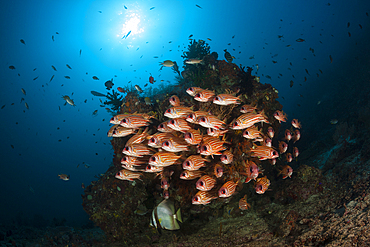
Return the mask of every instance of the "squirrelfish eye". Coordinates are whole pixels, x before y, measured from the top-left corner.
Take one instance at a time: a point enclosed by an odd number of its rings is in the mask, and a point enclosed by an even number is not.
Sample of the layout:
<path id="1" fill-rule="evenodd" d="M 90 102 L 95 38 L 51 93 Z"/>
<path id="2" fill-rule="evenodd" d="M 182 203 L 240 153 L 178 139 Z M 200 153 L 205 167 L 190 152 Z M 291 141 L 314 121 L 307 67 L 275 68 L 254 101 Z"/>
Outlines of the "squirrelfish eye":
<path id="1" fill-rule="evenodd" d="M 184 138 L 190 138 L 190 133 L 185 133 L 184 136 Z"/>
<path id="2" fill-rule="evenodd" d="M 155 143 L 155 140 L 153 136 L 152 138 L 150 138 L 148 142 L 151 143 Z"/>
<path id="3" fill-rule="evenodd" d="M 176 122 L 174 120 L 170 120 L 170 124 L 174 125 L 173 124 Z"/>
<path id="4" fill-rule="evenodd" d="M 226 190 L 224 189 L 220 191 L 222 192 L 220 193 L 225 194 L 226 192 Z"/>
<path id="5" fill-rule="evenodd" d="M 123 161 L 127 161 L 127 157 L 123 157 L 122 159 Z"/>
<path id="6" fill-rule="evenodd" d="M 201 122 L 205 122 L 205 118 L 204 117 L 200 118 L 199 122 L 200 121 Z"/>
<path id="7" fill-rule="evenodd" d="M 123 118 L 122 123 L 126 123 L 127 121 L 128 120 L 124 119 Z"/>
<path id="8" fill-rule="evenodd" d="M 198 197 L 194 197 L 194 201 L 198 201 Z"/>
<path id="9" fill-rule="evenodd" d="M 170 113 L 170 109 L 168 109 L 167 108 L 166 113 Z"/>
<path id="10" fill-rule="evenodd" d="M 203 151 L 207 151 L 207 147 L 205 146 L 203 146 L 202 149 Z"/>
<path id="11" fill-rule="evenodd" d="M 167 140 L 164 144 L 165 146 L 169 146 L 169 142 Z"/>
<path id="12" fill-rule="evenodd" d="M 238 126 L 238 122 L 234 122 L 233 126 Z"/>
<path id="13" fill-rule="evenodd" d="M 275 151 L 272 152 L 273 155 L 277 155 L 277 152 Z"/>
<path id="14" fill-rule="evenodd" d="M 155 157 L 151 157 L 150 160 L 154 162 L 155 160 L 156 162 L 156 158 Z"/>
<path id="15" fill-rule="evenodd" d="M 185 166 L 190 166 L 190 162 L 188 161 L 186 161 L 185 164 Z"/>
<path id="16" fill-rule="evenodd" d="M 129 147 L 125 147 L 124 149 L 125 151 L 129 151 L 131 149 Z"/>
<path id="17" fill-rule="evenodd" d="M 200 97 L 200 93 L 198 93 L 194 96 L 198 98 Z"/>
<path id="18" fill-rule="evenodd" d="M 204 185 L 203 181 L 200 181 L 199 184 L 200 186 L 204 186 Z"/>
<path id="19" fill-rule="evenodd" d="M 184 172 L 182 173 L 181 173 L 180 177 L 186 177 L 186 173 Z"/>
<path id="20" fill-rule="evenodd" d="M 164 128 L 164 126 L 165 125 L 161 124 L 157 127 L 160 128 Z"/>
<path id="21" fill-rule="evenodd" d="M 218 97 L 215 98 L 216 101 L 220 101 L 220 98 Z"/>

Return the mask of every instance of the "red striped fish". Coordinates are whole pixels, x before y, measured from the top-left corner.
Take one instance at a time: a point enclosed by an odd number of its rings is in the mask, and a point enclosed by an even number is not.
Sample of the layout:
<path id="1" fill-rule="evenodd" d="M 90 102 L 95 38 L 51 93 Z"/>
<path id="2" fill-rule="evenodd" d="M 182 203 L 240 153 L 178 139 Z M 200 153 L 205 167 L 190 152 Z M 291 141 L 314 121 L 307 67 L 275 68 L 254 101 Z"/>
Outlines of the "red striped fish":
<path id="1" fill-rule="evenodd" d="M 131 144 L 133 145 L 125 146 L 122 152 L 123 153 L 129 156 L 139 157 L 143 157 L 145 155 L 151 155 L 153 154 L 153 150 L 145 145 L 141 144 Z"/>
<path id="2" fill-rule="evenodd" d="M 196 145 L 200 144 L 202 140 L 202 136 L 199 132 L 199 130 L 196 130 L 192 129 L 187 131 L 184 133 L 184 138 L 186 142 L 192 145 Z"/>
<path id="3" fill-rule="evenodd" d="M 213 99 L 213 103 L 219 105 L 225 105 L 236 104 L 240 104 L 241 102 L 240 98 L 229 94 L 219 94 Z"/>
<path id="4" fill-rule="evenodd" d="M 171 128 L 169 128 L 167 124 L 169 122 L 165 121 L 167 122 L 164 122 L 158 125 L 158 131 L 167 133 L 175 131 Z"/>
<path id="5" fill-rule="evenodd" d="M 170 133 L 166 132 L 164 133 L 158 132 L 150 137 L 148 141 L 148 146 L 150 146 L 154 148 L 160 148 L 162 147 L 162 143 L 167 140 L 174 137 L 175 136 Z M 171 130 L 172 132 L 172 129 Z"/>
<path id="6" fill-rule="evenodd" d="M 210 162 L 210 160 L 205 158 L 203 158 L 199 155 L 190 155 L 183 163 L 183 169 L 187 170 L 191 170 L 192 171 L 197 170 L 201 167 L 206 167 L 205 162 Z"/>
<path id="7" fill-rule="evenodd" d="M 174 95 L 169 98 L 169 103 L 173 106 L 179 106 L 181 105 L 180 98 L 179 100 L 178 96 Z"/>
<path id="8" fill-rule="evenodd" d="M 190 114 L 186 117 L 186 121 L 190 122 L 191 123 L 196 123 L 197 125 L 199 117 L 210 115 L 208 112 L 202 111 L 196 111 Z"/>
<path id="9" fill-rule="evenodd" d="M 168 121 L 167 126 L 172 129 L 176 131 L 185 132 L 191 129 L 193 129 L 192 128 L 187 121 L 182 118 L 175 118 L 177 119 L 172 119 Z"/>
<path id="10" fill-rule="evenodd" d="M 130 171 L 126 169 L 123 169 L 116 173 L 115 178 L 123 180 L 127 180 L 134 181 L 132 180 L 137 179 L 141 180 L 142 173 Z"/>
<path id="11" fill-rule="evenodd" d="M 222 141 L 221 141 L 216 138 L 211 138 L 204 142 L 200 145 L 199 150 L 200 154 L 205 155 L 211 155 L 213 158 L 213 155 L 223 155 L 219 152 L 226 149 L 227 148 L 222 145 L 226 142 Z"/>
<path id="12" fill-rule="evenodd" d="M 186 90 L 186 91 L 190 96 L 194 96 L 199 92 L 204 90 L 204 89 L 197 87 L 191 87 Z"/>
<path id="13" fill-rule="evenodd" d="M 139 166 L 143 164 L 145 164 L 149 161 L 146 159 L 140 158 L 132 156 L 123 156 L 121 160 L 121 164 L 127 165 L 130 166 Z"/>
<path id="14" fill-rule="evenodd" d="M 179 106 L 175 106 L 171 108 L 170 108 L 165 111 L 164 116 L 171 118 L 176 118 L 185 117 L 193 112 L 190 108 L 186 107 Z"/>
<path id="15" fill-rule="evenodd" d="M 174 153 L 168 152 L 157 152 L 156 154 L 152 155 L 149 159 L 149 160 L 148 164 L 151 165 L 164 167 L 172 165 L 182 156 L 175 155 Z"/>
<path id="16" fill-rule="evenodd" d="M 202 126 L 207 128 L 211 128 L 219 130 L 220 129 L 225 129 L 226 127 L 226 123 L 222 121 L 216 117 L 212 115 L 206 115 L 208 116 L 203 116 L 198 119 L 198 123 Z"/>
<path id="17" fill-rule="evenodd" d="M 240 174 L 246 176 L 245 184 L 251 181 L 253 179 L 255 181 L 259 174 L 259 169 L 257 165 L 252 161 L 249 161 L 245 162 L 244 159 L 242 163 L 244 166 L 244 171 L 246 172 L 240 172 Z"/>
<path id="18" fill-rule="evenodd" d="M 286 152 L 288 148 L 288 144 L 283 141 L 279 141 L 279 150 L 280 154 L 282 154 Z"/>
<path id="19" fill-rule="evenodd" d="M 192 199 L 192 204 L 198 204 L 205 205 L 211 202 L 212 199 L 216 199 L 217 197 L 211 195 L 209 192 L 205 191 L 199 191 Z"/>
<path id="20" fill-rule="evenodd" d="M 141 143 L 149 136 L 148 133 L 149 128 L 146 128 L 142 133 L 138 133 L 130 138 L 126 143 L 125 146 L 128 146 L 132 144 L 137 144 Z"/>
<path id="21" fill-rule="evenodd" d="M 112 137 L 124 137 L 135 133 L 135 129 L 126 128 L 119 125 L 112 131 Z"/>
<path id="22" fill-rule="evenodd" d="M 263 138 L 262 134 L 255 125 L 252 126 L 244 130 L 243 135 L 244 138 L 250 139 L 254 141 L 259 142 L 263 141 Z"/>
<path id="23" fill-rule="evenodd" d="M 230 128 L 235 129 L 233 130 L 241 129 L 245 129 L 250 127 L 259 122 L 262 122 L 269 123 L 263 111 L 259 114 L 251 113 L 244 114 L 240 116 L 230 124 Z"/>
<path id="24" fill-rule="evenodd" d="M 215 93 L 213 91 L 209 90 L 205 90 L 201 91 L 196 94 L 195 93 L 194 99 L 200 102 L 207 102 L 212 100 L 215 95 Z"/>
<path id="25" fill-rule="evenodd" d="M 123 120 L 122 119 L 128 116 L 130 116 L 130 114 L 119 114 L 114 116 L 110 119 L 110 123 L 115 124 L 121 124 L 119 123 Z"/>
<path id="26" fill-rule="evenodd" d="M 143 170 L 134 165 L 128 164 L 122 164 L 122 167 L 128 170 L 133 171 L 143 171 Z"/>
<path id="27" fill-rule="evenodd" d="M 230 197 L 235 191 L 237 184 L 232 181 L 229 181 L 227 182 L 220 188 L 218 192 L 220 198 L 221 197 Z"/>
<path id="28" fill-rule="evenodd" d="M 244 196 L 244 197 L 240 199 L 239 204 L 239 209 L 244 210 L 246 210 L 250 208 L 252 206 L 248 203 L 247 202 L 247 195 Z"/>
<path id="29" fill-rule="evenodd" d="M 151 120 L 148 120 L 143 117 L 134 115 L 130 115 L 130 116 L 125 117 L 121 120 L 120 125 L 127 128 L 139 128 L 144 126 L 148 126 L 150 121 Z"/>
<path id="30" fill-rule="evenodd" d="M 162 145 L 162 149 L 163 149 L 170 152 L 174 152 L 189 151 L 188 147 L 187 149 L 188 143 L 183 140 L 179 138 L 173 137 L 168 140 L 164 141 Z"/>
<path id="31" fill-rule="evenodd" d="M 216 180 L 208 175 L 203 175 L 196 183 L 196 188 L 199 190 L 204 191 L 208 191 L 212 189 L 216 184 Z"/>
<path id="32" fill-rule="evenodd" d="M 112 126 L 107 133 L 108 138 L 109 137 L 112 137 L 113 135 L 114 130 L 119 126 L 121 125 L 118 124 L 116 124 Z"/>
<path id="33" fill-rule="evenodd" d="M 219 178 L 223 176 L 223 168 L 220 164 L 216 164 L 214 167 L 214 175 L 217 177 L 215 178 Z"/>
<path id="34" fill-rule="evenodd" d="M 287 115 L 282 111 L 276 110 L 278 111 L 275 111 L 273 115 L 275 118 L 276 119 L 280 122 L 278 123 L 285 122 L 286 122 L 287 119 Z"/>
<path id="35" fill-rule="evenodd" d="M 266 146 L 258 146 L 254 149 L 253 149 L 249 151 L 253 154 L 250 156 L 254 157 L 258 157 L 260 159 L 258 160 L 274 159 L 278 157 L 279 157 L 279 155 L 277 151 L 274 148 Z"/>
<path id="36" fill-rule="evenodd" d="M 221 162 L 225 164 L 229 164 L 233 162 L 233 154 L 228 150 L 227 150 L 223 152 L 220 158 Z"/>
<path id="37" fill-rule="evenodd" d="M 256 193 L 260 194 L 264 194 L 266 190 L 267 190 L 270 185 L 270 180 L 266 178 L 268 177 L 266 175 L 265 177 L 259 178 L 258 177 L 255 185 L 255 187 Z"/>
<path id="38" fill-rule="evenodd" d="M 222 136 L 229 131 L 227 130 L 219 130 L 212 128 L 208 128 L 207 131 L 207 135 L 214 137 L 217 137 Z"/>
<path id="39" fill-rule="evenodd" d="M 187 180 L 191 180 L 196 178 L 201 177 L 204 172 L 202 171 L 196 170 L 194 171 L 187 170 L 183 171 L 180 175 L 180 179 Z"/>
<path id="40" fill-rule="evenodd" d="M 240 112 L 245 113 L 250 113 L 257 109 L 258 108 L 250 105 L 244 105 L 240 108 Z"/>
<path id="41" fill-rule="evenodd" d="M 164 167 L 155 166 L 151 165 L 147 165 L 145 169 L 145 173 L 146 172 L 154 173 L 163 171 Z"/>

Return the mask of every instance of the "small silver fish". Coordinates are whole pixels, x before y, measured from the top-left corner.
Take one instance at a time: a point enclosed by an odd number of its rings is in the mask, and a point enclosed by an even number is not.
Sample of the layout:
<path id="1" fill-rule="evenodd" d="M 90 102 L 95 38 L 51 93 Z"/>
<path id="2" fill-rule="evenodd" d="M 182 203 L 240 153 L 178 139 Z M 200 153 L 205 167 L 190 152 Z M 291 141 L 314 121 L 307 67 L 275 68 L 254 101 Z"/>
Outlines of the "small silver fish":
<path id="1" fill-rule="evenodd" d="M 144 92 L 143 91 L 140 87 L 141 86 L 135 85 L 135 89 L 140 93 Z"/>

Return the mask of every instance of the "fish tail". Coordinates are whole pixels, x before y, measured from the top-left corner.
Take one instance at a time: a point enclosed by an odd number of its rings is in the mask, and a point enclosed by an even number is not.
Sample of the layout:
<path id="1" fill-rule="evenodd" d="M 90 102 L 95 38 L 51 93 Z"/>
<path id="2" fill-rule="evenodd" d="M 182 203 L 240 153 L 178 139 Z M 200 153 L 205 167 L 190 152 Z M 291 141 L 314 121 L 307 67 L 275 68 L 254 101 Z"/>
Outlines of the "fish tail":
<path id="1" fill-rule="evenodd" d="M 181 209 L 179 208 L 176 213 L 176 217 L 178 221 L 182 223 L 183 221 L 182 220 Z"/>

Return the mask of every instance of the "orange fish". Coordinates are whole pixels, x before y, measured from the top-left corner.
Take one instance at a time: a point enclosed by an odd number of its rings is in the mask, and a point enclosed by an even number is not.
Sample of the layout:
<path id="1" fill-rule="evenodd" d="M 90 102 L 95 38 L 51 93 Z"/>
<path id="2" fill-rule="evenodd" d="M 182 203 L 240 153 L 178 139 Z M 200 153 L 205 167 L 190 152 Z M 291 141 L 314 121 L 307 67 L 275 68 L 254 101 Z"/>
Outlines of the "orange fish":
<path id="1" fill-rule="evenodd" d="M 226 182 L 219 190 L 218 193 L 219 197 L 230 197 L 235 191 L 237 184 L 232 181 L 230 181 Z"/>
<path id="2" fill-rule="evenodd" d="M 191 123 L 198 123 L 198 119 L 201 117 L 205 116 L 210 115 L 208 112 L 202 111 L 196 111 L 190 114 L 186 117 L 186 121 L 190 122 Z"/>
<path id="3" fill-rule="evenodd" d="M 137 144 L 141 143 L 145 140 L 146 140 L 149 135 L 148 132 L 149 128 L 146 128 L 143 132 L 139 134 L 140 133 L 138 133 L 130 138 L 126 143 L 125 145 L 128 146 L 132 144 Z"/>
<path id="4" fill-rule="evenodd" d="M 116 173 L 115 178 L 122 180 L 126 180 L 133 181 L 134 179 L 138 179 L 141 180 L 141 178 L 142 174 L 137 172 L 130 171 L 126 169 L 123 169 Z"/>
<path id="5" fill-rule="evenodd" d="M 273 128 L 271 127 L 269 127 L 267 131 L 267 135 L 272 139 L 273 138 L 275 133 Z"/>
<path id="6" fill-rule="evenodd" d="M 294 128 L 300 129 L 301 127 L 301 123 L 297 120 L 299 119 L 294 119 L 291 121 L 291 125 L 292 124 Z"/>
<path id="7" fill-rule="evenodd" d="M 180 98 L 179 100 L 178 96 L 174 95 L 169 98 L 169 102 L 171 105 L 176 107 L 181 105 Z"/>
<path id="8" fill-rule="evenodd" d="M 171 118 L 176 118 L 185 117 L 193 112 L 190 108 L 186 107 L 179 106 L 175 106 L 171 108 L 170 108 L 165 111 L 164 116 Z"/>
<path id="9" fill-rule="evenodd" d="M 135 133 L 135 129 L 131 129 L 120 126 L 117 126 L 112 132 L 112 137 L 124 137 Z"/>
<path id="10" fill-rule="evenodd" d="M 255 187 L 256 193 L 260 194 L 264 194 L 266 190 L 267 190 L 270 185 L 270 180 L 266 178 L 268 177 L 266 175 L 265 177 L 259 178 L 257 178 L 257 180 L 255 184 Z"/>
<path id="11" fill-rule="evenodd" d="M 168 152 L 157 152 L 156 154 L 152 155 L 149 159 L 148 164 L 151 165 L 163 167 L 166 167 L 175 164 L 177 161 L 181 156 L 175 155 L 174 153 Z"/>
<path id="12" fill-rule="evenodd" d="M 225 164 L 229 164 L 233 162 L 233 157 L 234 155 L 228 150 L 227 150 L 223 152 L 220 158 L 221 162 Z"/>
<path id="13" fill-rule="evenodd" d="M 126 117 L 121 120 L 120 125 L 127 128 L 139 128 L 144 126 L 148 126 L 150 124 L 150 120 L 146 119 L 143 117 L 135 115 L 131 115 Z"/>
<path id="14" fill-rule="evenodd" d="M 241 129 L 245 129 L 252 126 L 257 123 L 260 122 L 262 122 L 269 123 L 266 116 L 265 115 L 263 110 L 261 113 L 257 114 L 253 113 L 249 113 L 243 114 L 240 116 L 230 124 L 230 127 L 235 130 Z"/>
<path id="15" fill-rule="evenodd" d="M 162 149 L 163 149 L 170 152 L 176 152 L 189 151 L 188 147 L 187 149 L 188 143 L 183 140 L 179 138 L 173 137 L 168 140 L 164 141 L 162 145 Z"/>
<path id="16" fill-rule="evenodd" d="M 176 119 L 172 119 L 167 122 L 167 126 L 172 129 L 176 131 L 185 132 L 191 130 L 192 128 L 187 121 L 182 118 L 174 118 Z"/>
<path id="17" fill-rule="evenodd" d="M 163 171 L 164 167 L 149 165 L 147 165 L 145 169 L 145 172 L 155 173 Z"/>
<path id="18" fill-rule="evenodd" d="M 201 91 L 196 94 L 195 93 L 194 99 L 200 102 L 207 102 L 212 100 L 215 95 L 215 93 L 213 91 L 209 90 L 205 90 Z"/>
<path id="19" fill-rule="evenodd" d="M 203 175 L 196 183 L 196 188 L 199 190 L 204 191 L 208 191 L 212 189 L 216 184 L 216 180 L 208 175 Z"/>
<path id="20" fill-rule="evenodd" d="M 288 165 L 284 165 L 286 166 L 283 166 L 281 171 L 279 172 L 278 177 L 280 174 L 284 177 L 281 178 L 286 179 L 287 177 L 291 178 L 292 173 L 293 175 L 293 169 Z"/>
<path id="21" fill-rule="evenodd" d="M 196 178 L 201 177 L 204 172 L 202 171 L 196 170 L 194 171 L 187 170 L 183 171 L 180 175 L 180 179 L 189 180 L 191 180 Z"/>
<path id="22" fill-rule="evenodd" d="M 291 153 L 286 153 L 286 160 L 288 163 L 292 162 L 293 158 Z"/>
<path id="23" fill-rule="evenodd" d="M 205 205 L 211 202 L 212 199 L 216 199 L 217 197 L 211 195 L 209 192 L 205 191 L 199 191 L 192 199 L 192 204 L 198 204 Z"/>
<path id="24" fill-rule="evenodd" d="M 161 188 L 165 190 L 169 190 L 168 189 L 170 186 L 169 182 L 169 178 L 167 177 L 162 177 L 161 180 Z"/>
<path id="25" fill-rule="evenodd" d="M 186 142 L 192 145 L 196 145 L 200 144 L 202 140 L 202 136 L 199 132 L 198 130 L 190 129 L 184 133 L 184 138 Z"/>
<path id="26" fill-rule="evenodd" d="M 122 164 L 122 167 L 128 170 L 133 171 L 141 171 L 143 170 L 134 165 L 130 164 Z"/>
<path id="27" fill-rule="evenodd" d="M 214 175 L 217 177 L 215 178 L 219 178 L 223 176 L 223 168 L 220 164 L 216 164 L 214 167 Z"/>
<path id="28" fill-rule="evenodd" d="M 126 93 L 126 91 L 121 87 L 117 87 L 117 90 L 122 93 Z"/>
<path id="29" fill-rule="evenodd" d="M 244 130 L 243 134 L 243 138 L 244 137 L 248 139 L 252 139 L 251 140 L 259 142 L 264 140 L 263 139 L 262 134 L 255 125 L 252 126 Z"/>
<path id="30" fill-rule="evenodd" d="M 247 195 L 244 196 L 244 197 L 239 200 L 239 209 L 244 210 L 246 210 L 250 208 L 252 206 L 248 203 L 247 202 Z"/>
<path id="31" fill-rule="evenodd" d="M 168 133 L 168 132 L 172 132 L 175 131 L 171 128 L 169 128 L 167 124 L 169 122 L 165 121 L 167 122 L 164 122 L 158 125 L 158 131 Z"/>
<path id="32" fill-rule="evenodd" d="M 226 127 L 226 123 L 222 121 L 216 117 L 212 115 L 206 115 L 208 116 L 203 116 L 199 118 L 198 123 L 202 126 L 207 128 L 211 128 L 219 130 L 220 129 L 225 129 Z"/>
<path id="33" fill-rule="evenodd" d="M 110 123 L 113 124 L 120 124 L 120 122 L 121 122 L 123 118 L 130 116 L 129 114 L 119 114 L 114 116 L 110 119 Z"/>
<path id="34" fill-rule="evenodd" d="M 294 133 L 294 143 L 299 140 L 301 135 L 299 130 L 297 128 Z"/>
<path id="35" fill-rule="evenodd" d="M 243 105 L 240 110 L 240 112 L 245 113 L 251 113 L 258 108 L 250 105 L 245 104 L 247 105 Z"/>
<path id="36" fill-rule="evenodd" d="M 279 155 L 277 151 L 274 148 L 265 146 L 257 146 L 257 147 L 249 151 L 253 154 L 250 156 L 254 157 L 258 157 L 260 161 L 261 160 L 272 159 L 279 157 Z"/>
<path id="37" fill-rule="evenodd" d="M 199 170 L 199 168 L 204 167 L 206 166 L 205 162 L 210 162 L 210 160 L 205 158 L 201 158 L 203 157 L 199 155 L 191 155 L 184 161 L 182 165 L 184 170 L 188 170 L 192 171 Z"/>
<path id="38" fill-rule="evenodd" d="M 123 153 L 129 156 L 139 157 L 143 157 L 145 155 L 151 155 L 153 154 L 153 150 L 145 145 L 141 144 L 130 144 L 132 145 L 125 146 L 122 152 Z"/>
<path id="39" fill-rule="evenodd" d="M 164 141 L 169 140 L 169 139 L 174 137 L 175 136 L 170 133 L 166 132 L 159 132 L 149 137 L 148 144 L 148 146 L 155 148 L 161 148 Z M 171 130 L 172 132 L 172 129 Z"/>
<path id="40" fill-rule="evenodd" d="M 245 172 L 241 172 L 240 174 L 245 176 L 247 177 L 245 181 L 245 183 L 247 183 L 251 181 L 253 179 L 255 181 L 259 174 L 259 169 L 257 165 L 252 161 L 249 161 L 245 162 L 244 159 L 242 164 L 243 164 L 245 168 Z"/>
<path id="41" fill-rule="evenodd" d="M 123 156 L 121 160 L 121 164 L 127 165 L 130 166 L 134 165 L 135 166 L 139 166 L 143 164 L 145 164 L 149 161 L 147 159 L 137 158 L 139 157 L 127 156 Z"/>
<path id="42" fill-rule="evenodd" d="M 289 142 L 292 138 L 292 134 L 289 129 L 286 129 L 285 134 L 285 140 L 287 140 Z"/>
<path id="43" fill-rule="evenodd" d="M 279 141 L 279 148 L 280 154 L 282 154 L 286 152 L 288 148 L 288 144 L 283 141 Z"/>
<path id="44" fill-rule="evenodd" d="M 287 115 L 282 111 L 277 110 L 273 115 L 275 118 L 276 119 L 280 122 L 278 123 L 285 122 L 286 122 L 287 118 Z"/>
<path id="45" fill-rule="evenodd" d="M 204 90 L 204 89 L 197 87 L 191 87 L 186 90 L 186 91 L 190 96 L 194 96 L 199 92 Z"/>
<path id="46" fill-rule="evenodd" d="M 216 138 L 209 138 L 206 142 L 202 143 L 199 149 L 200 154 L 205 155 L 211 155 L 213 158 L 213 155 L 221 155 L 223 154 L 219 152 L 227 149 L 222 145 L 226 142 L 222 141 L 221 141 Z"/>
<path id="47" fill-rule="evenodd" d="M 263 141 L 263 145 L 265 146 L 272 147 L 272 140 L 271 139 L 267 137 L 267 139 L 266 137 Z"/>
<path id="48" fill-rule="evenodd" d="M 236 104 L 240 104 L 241 102 L 240 98 L 229 94 L 219 94 L 213 99 L 213 103 L 219 105 L 225 105 Z"/>

